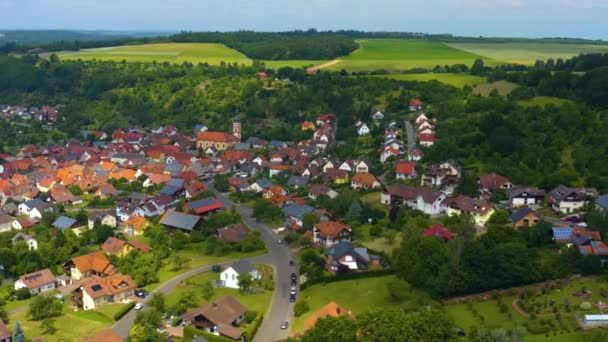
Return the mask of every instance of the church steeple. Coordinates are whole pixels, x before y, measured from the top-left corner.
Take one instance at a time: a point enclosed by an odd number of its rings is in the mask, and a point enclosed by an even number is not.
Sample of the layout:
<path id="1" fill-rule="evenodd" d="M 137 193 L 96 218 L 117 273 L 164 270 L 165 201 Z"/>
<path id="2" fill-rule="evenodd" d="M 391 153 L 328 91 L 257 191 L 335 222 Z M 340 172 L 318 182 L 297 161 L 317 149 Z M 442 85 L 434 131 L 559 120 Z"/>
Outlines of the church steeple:
<path id="1" fill-rule="evenodd" d="M 240 142 L 242 138 L 241 123 L 239 115 L 235 116 L 233 123 L 233 134 L 238 140 Z"/>

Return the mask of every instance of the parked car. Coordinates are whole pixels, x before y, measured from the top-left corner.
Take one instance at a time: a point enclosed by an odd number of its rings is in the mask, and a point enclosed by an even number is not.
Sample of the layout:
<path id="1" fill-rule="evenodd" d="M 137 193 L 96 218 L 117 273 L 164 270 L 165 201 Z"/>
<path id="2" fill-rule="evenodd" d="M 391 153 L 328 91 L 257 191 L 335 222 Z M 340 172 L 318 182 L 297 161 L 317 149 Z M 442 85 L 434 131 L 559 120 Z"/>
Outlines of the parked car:
<path id="1" fill-rule="evenodd" d="M 292 279 L 291 282 L 291 286 L 297 286 L 297 280 Z"/>
<path id="2" fill-rule="evenodd" d="M 297 276 L 296 273 L 292 273 L 291 276 L 292 281 L 293 281 L 297 280 Z"/>
<path id="3" fill-rule="evenodd" d="M 290 266 L 295 266 L 295 264 L 294 260 L 290 260 L 289 263 Z"/>
<path id="4" fill-rule="evenodd" d="M 288 300 L 292 303 L 294 303 L 296 300 L 296 295 L 294 294 L 290 294 L 290 300 Z"/>
<path id="5" fill-rule="evenodd" d="M 148 296 L 149 294 L 150 293 L 145 290 L 141 289 L 137 290 L 136 289 L 135 295 L 140 298 L 144 298 Z"/>
<path id="6" fill-rule="evenodd" d="M 137 303 L 134 308 L 136 310 L 140 310 L 144 307 L 144 303 Z"/>
<path id="7" fill-rule="evenodd" d="M 213 265 L 211 269 L 212 269 L 212 271 L 216 273 L 220 273 L 221 272 L 221 268 L 220 265 Z"/>
<path id="8" fill-rule="evenodd" d="M 281 322 L 280 328 L 283 330 L 286 330 L 288 327 L 288 322 L 286 321 L 282 321 L 284 322 Z"/>
<path id="9" fill-rule="evenodd" d="M 295 295 L 297 291 L 297 290 L 296 286 L 291 286 L 290 290 L 290 294 Z"/>

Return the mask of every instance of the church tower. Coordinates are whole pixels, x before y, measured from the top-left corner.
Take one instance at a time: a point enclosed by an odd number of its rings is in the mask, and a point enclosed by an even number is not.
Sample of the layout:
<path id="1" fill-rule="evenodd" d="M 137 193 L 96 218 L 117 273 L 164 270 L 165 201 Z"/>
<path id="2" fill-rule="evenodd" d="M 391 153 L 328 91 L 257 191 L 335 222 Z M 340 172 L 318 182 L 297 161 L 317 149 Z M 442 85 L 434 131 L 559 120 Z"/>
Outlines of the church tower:
<path id="1" fill-rule="evenodd" d="M 233 125 L 233 136 L 235 136 L 238 140 L 240 142 L 242 137 L 241 124 L 239 116 L 237 116 L 234 118 Z"/>

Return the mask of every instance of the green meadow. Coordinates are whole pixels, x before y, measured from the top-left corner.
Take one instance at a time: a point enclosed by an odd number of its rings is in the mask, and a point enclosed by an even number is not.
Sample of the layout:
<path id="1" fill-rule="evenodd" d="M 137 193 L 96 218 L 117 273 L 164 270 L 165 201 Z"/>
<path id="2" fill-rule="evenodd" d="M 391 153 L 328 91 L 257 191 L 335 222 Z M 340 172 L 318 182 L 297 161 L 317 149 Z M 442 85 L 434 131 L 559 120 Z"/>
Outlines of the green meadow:
<path id="1" fill-rule="evenodd" d="M 61 59 L 68 60 L 92 60 L 138 62 L 144 62 L 148 63 L 155 62 L 160 63 L 167 62 L 175 64 L 180 64 L 184 62 L 199 63 L 208 63 L 216 66 L 222 62 L 231 63 L 250 64 L 251 60 L 244 55 L 221 44 L 207 43 L 167 43 L 165 44 L 156 44 L 134 45 L 112 47 L 91 49 L 85 49 L 75 52 L 61 52 L 57 54 Z"/>
<path id="2" fill-rule="evenodd" d="M 436 81 L 451 85 L 458 88 L 462 88 L 467 85 L 474 86 L 488 82 L 486 78 L 478 76 L 466 74 L 440 73 L 426 73 L 424 74 L 397 74 L 379 75 L 375 77 L 381 77 L 399 80 L 410 81 L 420 81 L 418 82 Z"/>
<path id="3" fill-rule="evenodd" d="M 453 48 L 461 50 L 490 59 L 508 63 L 525 64 L 527 65 L 534 64 L 536 60 L 546 60 L 550 58 L 556 59 L 559 58 L 567 59 L 582 53 L 608 53 L 608 45 L 596 45 L 574 44 L 533 42 L 511 43 L 506 42 L 504 43 L 451 43 L 447 45 Z"/>
<path id="4" fill-rule="evenodd" d="M 392 39 L 368 39 L 366 40 L 359 40 L 360 48 L 351 54 L 341 58 L 339 63 L 332 64 L 327 68 L 331 70 L 366 71 L 382 69 L 392 71 L 405 70 L 415 68 L 433 68 L 438 65 L 444 66 L 448 65 L 461 64 L 472 65 L 475 59 L 481 56 L 452 47 L 440 42 L 420 40 Z M 487 62 L 492 63 L 489 59 Z"/>

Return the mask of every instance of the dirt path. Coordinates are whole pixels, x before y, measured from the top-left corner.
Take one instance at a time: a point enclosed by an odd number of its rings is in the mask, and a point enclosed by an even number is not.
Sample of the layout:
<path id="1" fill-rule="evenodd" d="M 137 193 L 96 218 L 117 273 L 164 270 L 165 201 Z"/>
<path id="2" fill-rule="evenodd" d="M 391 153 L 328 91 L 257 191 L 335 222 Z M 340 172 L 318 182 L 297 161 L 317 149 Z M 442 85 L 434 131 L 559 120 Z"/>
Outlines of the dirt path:
<path id="1" fill-rule="evenodd" d="M 512 302 L 512 306 L 515 311 L 516 311 L 521 315 L 527 318 L 530 316 L 528 313 L 519 306 L 519 299 L 514 299 Z"/>
<path id="2" fill-rule="evenodd" d="M 306 70 L 309 72 L 314 71 L 329 67 L 336 64 L 340 63 L 343 60 L 337 59 L 330 61 L 323 64 L 311 67 Z"/>

